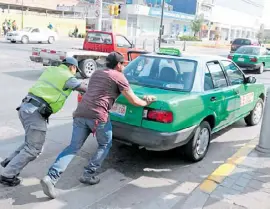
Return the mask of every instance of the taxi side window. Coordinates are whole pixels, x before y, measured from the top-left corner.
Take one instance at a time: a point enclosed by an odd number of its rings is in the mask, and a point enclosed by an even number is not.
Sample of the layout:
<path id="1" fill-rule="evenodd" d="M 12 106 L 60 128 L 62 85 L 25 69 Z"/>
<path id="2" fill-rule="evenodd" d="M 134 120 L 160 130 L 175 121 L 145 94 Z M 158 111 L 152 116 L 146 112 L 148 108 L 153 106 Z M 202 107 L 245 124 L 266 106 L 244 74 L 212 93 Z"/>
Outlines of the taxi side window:
<path id="1" fill-rule="evenodd" d="M 222 65 L 224 66 L 225 72 L 226 72 L 229 79 L 232 85 L 234 85 L 243 84 L 244 82 L 244 76 L 243 74 L 234 63 L 231 63 L 233 62 L 223 60 L 222 62 L 221 60 Z"/>
<path id="2" fill-rule="evenodd" d="M 211 75 L 214 87 L 214 88 L 218 88 L 227 87 L 228 85 L 226 79 L 226 78 L 223 71 L 221 66 L 220 66 L 219 62 L 215 61 L 212 61 L 207 63 L 207 67 Z"/>
<path id="3" fill-rule="evenodd" d="M 213 82 L 210 72 L 208 68 L 205 68 L 204 86 L 204 90 L 206 91 L 211 90 L 215 88 Z"/>

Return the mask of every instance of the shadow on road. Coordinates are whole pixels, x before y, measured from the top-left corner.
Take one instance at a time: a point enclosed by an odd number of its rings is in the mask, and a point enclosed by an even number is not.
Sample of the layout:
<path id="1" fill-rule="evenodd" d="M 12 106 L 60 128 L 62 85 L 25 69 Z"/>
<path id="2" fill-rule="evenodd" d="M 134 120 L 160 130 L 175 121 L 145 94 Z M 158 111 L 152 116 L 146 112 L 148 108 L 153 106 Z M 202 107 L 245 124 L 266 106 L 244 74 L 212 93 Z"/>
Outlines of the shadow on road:
<path id="1" fill-rule="evenodd" d="M 17 71 L 7 72 L 3 72 L 4 74 L 14 77 L 19 78 L 25 80 L 31 81 L 35 81 L 39 78 L 43 71 L 44 70 L 23 70 L 21 71 Z"/>

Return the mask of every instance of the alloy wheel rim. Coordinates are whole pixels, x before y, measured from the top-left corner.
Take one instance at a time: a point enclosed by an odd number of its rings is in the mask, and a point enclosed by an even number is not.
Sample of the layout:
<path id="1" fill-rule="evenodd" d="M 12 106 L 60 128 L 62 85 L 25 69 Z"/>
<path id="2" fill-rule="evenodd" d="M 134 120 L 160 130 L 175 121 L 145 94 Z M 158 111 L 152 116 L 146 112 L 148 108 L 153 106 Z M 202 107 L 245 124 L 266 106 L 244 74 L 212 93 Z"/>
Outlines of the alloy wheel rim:
<path id="1" fill-rule="evenodd" d="M 210 134 L 208 129 L 206 128 L 204 128 L 200 131 L 199 136 L 197 141 L 197 145 L 196 150 L 198 155 L 203 155 L 207 149 L 209 142 L 210 138 Z"/>
<path id="2" fill-rule="evenodd" d="M 91 76 L 95 69 L 95 68 L 93 63 L 87 63 L 86 67 L 85 68 L 85 72 L 87 76 Z"/>
<path id="3" fill-rule="evenodd" d="M 260 120 L 262 116 L 262 112 L 263 108 L 261 103 L 260 102 L 256 104 L 253 115 L 253 121 L 255 124 L 259 123 Z"/>

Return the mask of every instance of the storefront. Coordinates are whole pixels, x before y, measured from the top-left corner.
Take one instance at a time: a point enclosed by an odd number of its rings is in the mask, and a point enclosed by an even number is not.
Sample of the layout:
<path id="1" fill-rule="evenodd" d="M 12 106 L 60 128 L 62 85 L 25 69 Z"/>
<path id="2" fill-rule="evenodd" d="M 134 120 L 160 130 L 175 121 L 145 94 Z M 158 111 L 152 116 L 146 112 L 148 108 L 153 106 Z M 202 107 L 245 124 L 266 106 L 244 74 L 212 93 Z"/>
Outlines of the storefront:
<path id="1" fill-rule="evenodd" d="M 159 33 L 161 13 L 161 8 L 151 8 L 146 6 L 138 5 L 127 5 L 128 29 L 128 36 L 137 36 L 135 37 L 144 36 L 150 36 L 157 37 Z M 164 34 L 188 35 L 192 35 L 191 27 L 191 23 L 195 16 L 193 15 L 170 11 L 164 11 L 164 17 L 163 21 L 164 29 Z"/>

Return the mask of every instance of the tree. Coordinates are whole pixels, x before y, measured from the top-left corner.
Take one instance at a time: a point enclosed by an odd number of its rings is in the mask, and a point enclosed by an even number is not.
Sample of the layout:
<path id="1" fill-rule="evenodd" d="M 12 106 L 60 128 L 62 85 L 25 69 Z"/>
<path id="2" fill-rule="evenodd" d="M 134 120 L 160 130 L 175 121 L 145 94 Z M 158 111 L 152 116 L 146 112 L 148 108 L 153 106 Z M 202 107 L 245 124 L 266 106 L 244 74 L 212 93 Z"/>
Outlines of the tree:
<path id="1" fill-rule="evenodd" d="M 194 37 L 197 36 L 198 32 L 200 32 L 202 25 L 204 21 L 202 17 L 197 17 L 192 21 L 191 28 L 194 33 Z"/>

